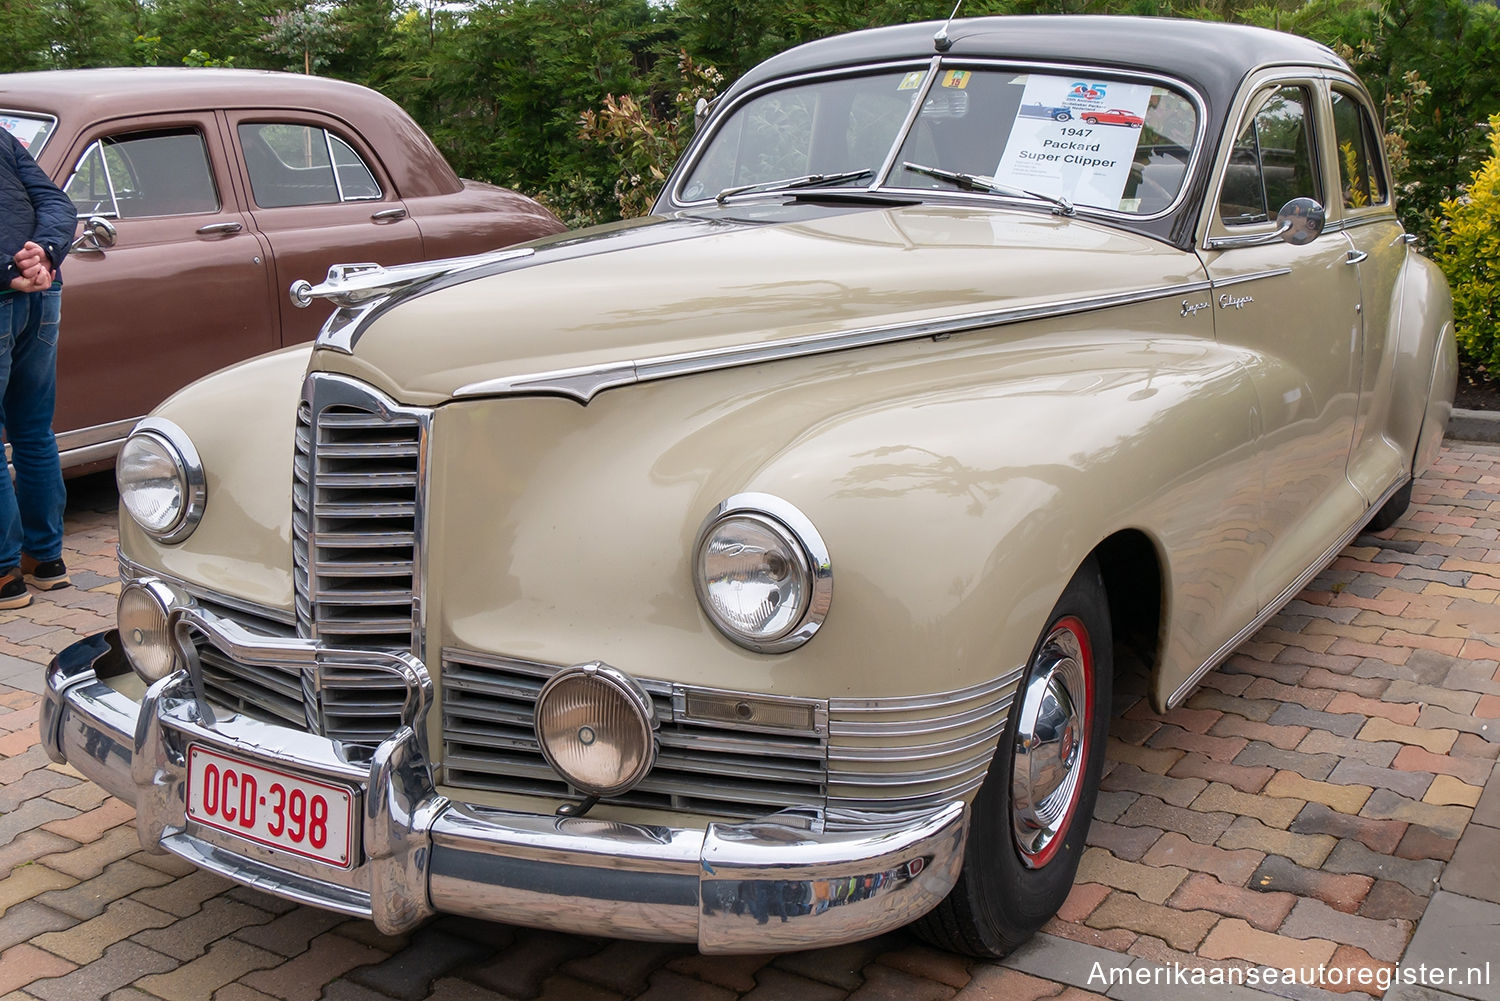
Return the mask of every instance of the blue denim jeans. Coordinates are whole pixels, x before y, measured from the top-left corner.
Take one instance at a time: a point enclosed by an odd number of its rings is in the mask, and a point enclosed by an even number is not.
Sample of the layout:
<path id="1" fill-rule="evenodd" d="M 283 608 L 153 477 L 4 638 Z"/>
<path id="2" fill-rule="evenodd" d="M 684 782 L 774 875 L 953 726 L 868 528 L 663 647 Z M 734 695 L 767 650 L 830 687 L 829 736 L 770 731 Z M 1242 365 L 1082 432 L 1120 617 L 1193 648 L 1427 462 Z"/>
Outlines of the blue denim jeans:
<path id="1" fill-rule="evenodd" d="M 0 424 L 10 445 L 14 479 L 0 475 L 0 573 L 19 564 L 22 551 L 42 562 L 61 557 L 65 492 L 57 447 L 52 429 L 56 384 L 56 366 L 61 295 L 60 286 L 44 292 L 0 294 Z"/>

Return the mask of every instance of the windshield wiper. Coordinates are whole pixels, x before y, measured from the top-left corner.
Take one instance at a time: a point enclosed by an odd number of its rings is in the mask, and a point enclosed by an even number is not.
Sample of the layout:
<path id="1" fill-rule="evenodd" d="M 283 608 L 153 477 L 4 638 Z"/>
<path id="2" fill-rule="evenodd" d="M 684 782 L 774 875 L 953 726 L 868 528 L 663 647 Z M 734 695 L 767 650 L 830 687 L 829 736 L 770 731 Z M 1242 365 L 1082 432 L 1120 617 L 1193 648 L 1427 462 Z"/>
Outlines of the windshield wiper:
<path id="1" fill-rule="evenodd" d="M 729 198 L 741 194 L 754 192 L 787 190 L 835 184 L 855 179 L 871 174 L 869 167 L 833 173 L 818 173 L 727 188 L 721 191 L 715 196 L 715 200 L 722 204 Z"/>
<path id="2" fill-rule="evenodd" d="M 989 176 L 955 171 L 904 161 L 902 167 L 916 173 L 947 181 L 966 190 L 1043 200 L 1054 205 L 1054 213 L 1071 217 L 1076 209 L 1069 200 L 1061 196 L 1054 196 L 1011 186 Z"/>

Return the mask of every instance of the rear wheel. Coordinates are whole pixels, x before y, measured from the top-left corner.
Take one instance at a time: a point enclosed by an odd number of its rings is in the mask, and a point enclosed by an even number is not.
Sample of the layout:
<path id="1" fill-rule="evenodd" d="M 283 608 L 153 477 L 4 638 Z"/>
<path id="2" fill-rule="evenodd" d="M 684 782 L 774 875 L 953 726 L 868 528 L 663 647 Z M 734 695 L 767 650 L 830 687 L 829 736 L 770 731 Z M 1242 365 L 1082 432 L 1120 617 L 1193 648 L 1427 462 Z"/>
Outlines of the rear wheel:
<path id="1" fill-rule="evenodd" d="M 1092 815 L 1107 737 L 1113 671 L 1108 608 L 1103 581 L 1092 559 L 1079 569 L 1054 608 L 1033 652 L 988 776 L 974 803 L 963 869 L 950 895 L 915 926 L 917 933 L 940 947 L 985 958 L 999 958 L 1020 945 L 1055 913 L 1070 892 Z"/>

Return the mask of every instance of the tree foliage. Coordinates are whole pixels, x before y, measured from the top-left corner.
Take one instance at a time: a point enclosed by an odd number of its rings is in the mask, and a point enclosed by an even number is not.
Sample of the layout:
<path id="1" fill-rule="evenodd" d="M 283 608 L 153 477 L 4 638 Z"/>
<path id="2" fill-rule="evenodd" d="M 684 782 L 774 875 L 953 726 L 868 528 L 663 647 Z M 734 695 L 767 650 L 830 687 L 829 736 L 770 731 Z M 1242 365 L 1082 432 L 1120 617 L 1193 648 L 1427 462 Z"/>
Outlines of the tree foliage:
<path id="1" fill-rule="evenodd" d="M 1474 173 L 1463 197 L 1449 199 L 1441 205 L 1444 221 L 1438 232 L 1434 248 L 1434 258 L 1447 275 L 1453 289 L 1456 335 L 1462 352 L 1491 375 L 1500 374 L 1500 113 L 1489 118 L 1488 157 Z"/>

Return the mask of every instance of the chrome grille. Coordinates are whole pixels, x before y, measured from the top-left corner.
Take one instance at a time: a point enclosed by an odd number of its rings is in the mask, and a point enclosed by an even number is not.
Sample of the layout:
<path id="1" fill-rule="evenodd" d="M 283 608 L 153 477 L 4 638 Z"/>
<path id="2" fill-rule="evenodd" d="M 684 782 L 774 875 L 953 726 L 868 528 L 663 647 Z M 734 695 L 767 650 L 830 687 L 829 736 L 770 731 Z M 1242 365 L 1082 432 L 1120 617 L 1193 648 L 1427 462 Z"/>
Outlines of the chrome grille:
<path id="1" fill-rule="evenodd" d="M 354 744 L 375 745 L 389 737 L 400 724 L 402 710 L 408 696 L 407 686 L 390 672 L 324 663 L 319 665 L 318 674 L 322 735 Z"/>
<path id="2" fill-rule="evenodd" d="M 351 383 L 339 381 L 339 399 L 316 409 L 317 401 L 303 403 L 298 414 L 293 492 L 294 575 L 299 629 L 328 645 L 420 651 L 415 593 L 418 546 L 419 499 L 424 421 L 421 413 L 397 409 L 372 396 L 363 401 Z"/>
<path id="3" fill-rule="evenodd" d="M 607 802 L 735 817 L 757 817 L 789 807 L 820 807 L 826 799 L 826 738 L 813 733 L 746 733 L 717 724 L 687 719 L 673 712 L 673 685 L 637 679 L 653 702 L 657 723 L 658 757 L 652 771 L 634 790 Z M 579 796 L 544 760 L 533 729 L 534 704 L 541 687 L 557 668 L 447 649 L 442 660 L 443 780 L 449 786 L 565 798 Z"/>

